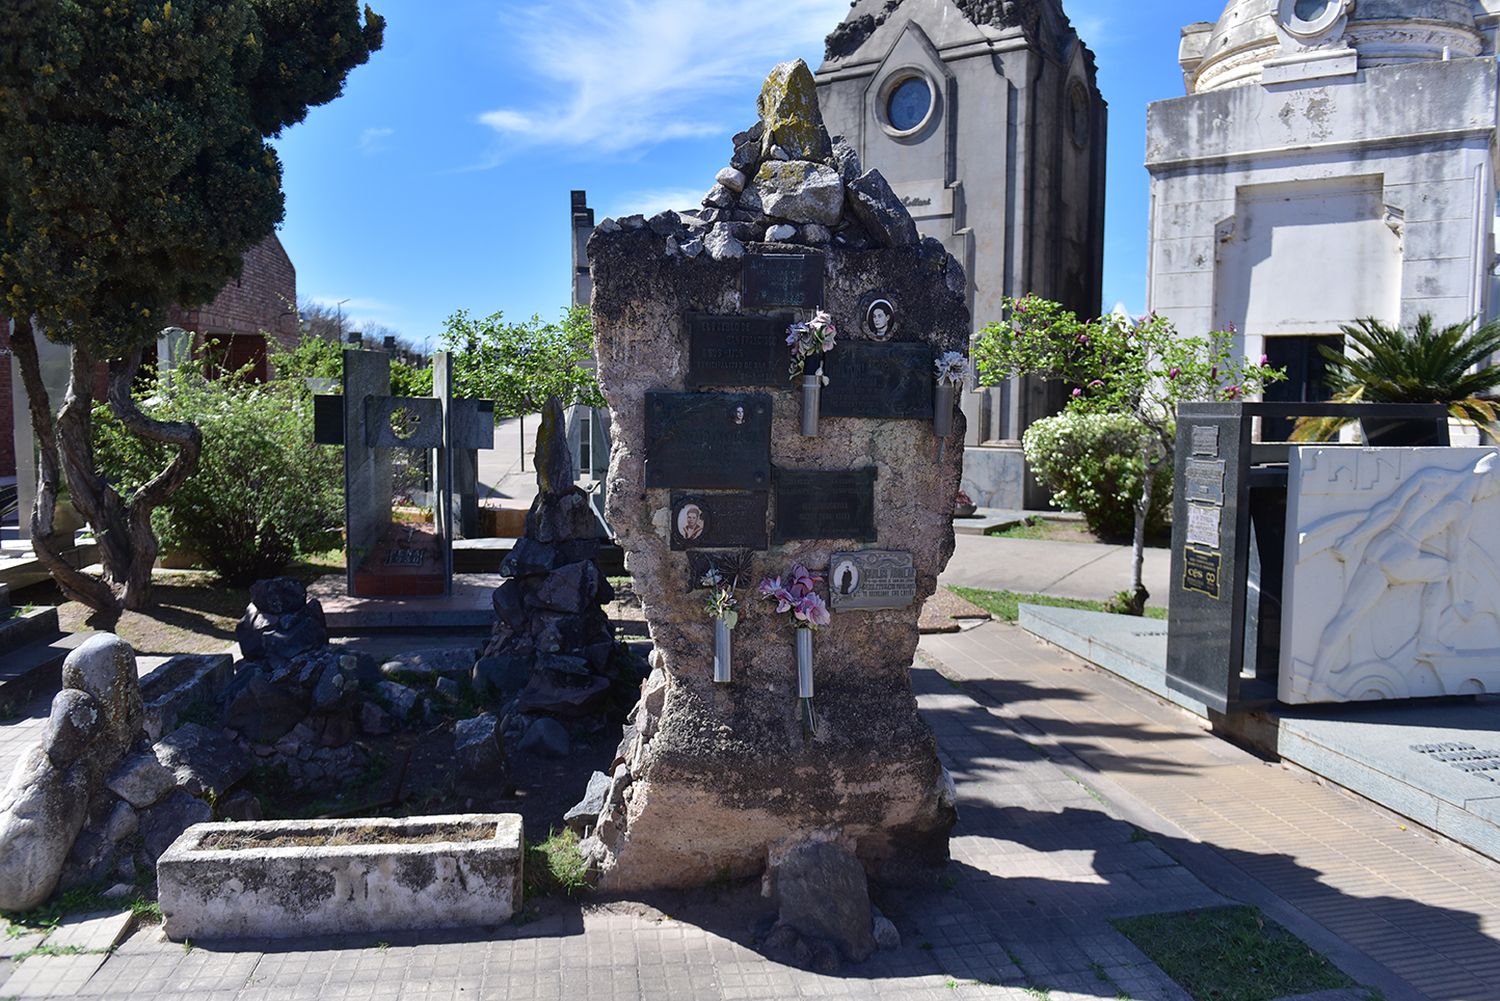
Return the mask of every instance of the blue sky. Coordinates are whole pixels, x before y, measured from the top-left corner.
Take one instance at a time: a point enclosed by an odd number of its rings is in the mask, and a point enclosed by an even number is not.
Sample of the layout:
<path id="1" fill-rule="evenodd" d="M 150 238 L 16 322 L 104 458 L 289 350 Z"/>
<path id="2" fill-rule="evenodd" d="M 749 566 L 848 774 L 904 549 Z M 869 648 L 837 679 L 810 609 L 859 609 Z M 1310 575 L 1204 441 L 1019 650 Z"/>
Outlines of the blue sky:
<path id="1" fill-rule="evenodd" d="M 731 152 L 728 137 L 755 121 L 755 97 L 766 71 L 779 60 L 802 56 L 815 68 L 821 61 L 823 36 L 848 13 L 846 0 L 446 0 L 371 0 L 388 21 L 385 48 L 353 73 L 343 98 L 314 112 L 277 142 L 284 162 L 288 214 L 280 234 L 298 270 L 299 296 L 343 306 L 350 328 L 381 323 L 419 342 L 433 337 L 456 308 L 517 318 L 556 315 L 570 298 L 569 191 L 584 188 L 600 217 L 695 205 Z M 1183 93 L 1176 57 L 1181 25 L 1218 17 L 1220 0 L 1064 0 L 1066 10 L 1098 58 L 1100 85 L 1111 108 L 1104 307 L 1144 308 L 1148 186 L 1143 164 L 1146 104 Z"/>

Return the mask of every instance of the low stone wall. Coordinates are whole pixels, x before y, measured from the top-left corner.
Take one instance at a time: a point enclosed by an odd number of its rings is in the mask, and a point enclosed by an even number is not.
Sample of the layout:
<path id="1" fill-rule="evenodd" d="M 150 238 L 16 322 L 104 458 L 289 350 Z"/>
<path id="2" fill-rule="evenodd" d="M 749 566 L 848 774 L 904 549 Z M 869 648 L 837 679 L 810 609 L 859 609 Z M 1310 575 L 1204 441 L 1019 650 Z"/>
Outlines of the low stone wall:
<path id="1" fill-rule="evenodd" d="M 186 831 L 158 862 L 159 900 L 168 937 L 178 941 L 236 937 L 292 938 L 304 935 L 486 926 L 507 922 L 521 906 L 524 845 L 520 815 L 439 816 L 404 819 L 311 820 L 197 825 Z M 485 840 L 414 843 L 448 828 L 493 824 L 494 836 Z M 330 840 L 341 834 L 356 844 L 266 847 L 272 839 L 309 837 Z M 216 835 L 231 835 L 249 847 L 227 849 L 207 848 Z M 381 844 L 394 836 L 411 840 Z"/>

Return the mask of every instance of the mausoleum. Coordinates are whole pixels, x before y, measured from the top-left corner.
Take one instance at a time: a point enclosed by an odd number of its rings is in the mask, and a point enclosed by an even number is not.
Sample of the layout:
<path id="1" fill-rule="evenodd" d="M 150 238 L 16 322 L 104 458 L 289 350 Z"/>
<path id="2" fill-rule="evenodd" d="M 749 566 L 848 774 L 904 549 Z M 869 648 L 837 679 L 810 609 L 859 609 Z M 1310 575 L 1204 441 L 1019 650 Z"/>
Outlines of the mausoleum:
<path id="1" fill-rule="evenodd" d="M 816 77 L 823 116 L 831 133 L 844 135 L 868 166 L 880 170 L 910 212 L 923 236 L 935 238 L 966 268 L 968 305 L 976 328 L 1000 319 L 1002 299 L 1031 293 L 1056 300 L 1082 315 L 1096 316 L 1101 308 L 1107 108 L 1097 86 L 1094 59 L 1055 0 L 856 0 L 846 19 L 827 37 L 826 58 Z M 1020 436 L 1031 423 L 1061 409 L 1061 389 L 1030 380 L 1017 379 L 979 394 L 965 394 L 969 428 L 963 485 L 982 506 L 1046 506 L 1048 495 L 1034 487 L 1024 499 Z"/>
<path id="2" fill-rule="evenodd" d="M 1154 103 L 1148 113 L 1147 164 L 1151 177 L 1149 305 L 1189 336 L 1234 326 L 1245 355 L 1288 368 L 1290 379 L 1267 390 L 1267 399 L 1297 402 L 1326 398 L 1319 344 L 1343 347 L 1339 326 L 1364 317 L 1405 324 L 1428 312 L 1441 324 L 1494 316 L 1497 94 L 1496 39 L 1500 2 L 1481 0 L 1230 0 L 1218 20 L 1184 27 L 1180 57 L 1188 96 Z"/>

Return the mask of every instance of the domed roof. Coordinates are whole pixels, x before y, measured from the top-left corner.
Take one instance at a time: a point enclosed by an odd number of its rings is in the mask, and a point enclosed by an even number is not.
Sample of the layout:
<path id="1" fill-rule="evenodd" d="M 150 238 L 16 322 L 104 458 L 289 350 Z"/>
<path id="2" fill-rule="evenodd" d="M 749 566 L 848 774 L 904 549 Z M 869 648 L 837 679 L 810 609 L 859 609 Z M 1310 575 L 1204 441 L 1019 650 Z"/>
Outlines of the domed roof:
<path id="1" fill-rule="evenodd" d="M 1266 60 L 1293 54 L 1297 49 L 1350 45 L 1358 51 L 1360 66 L 1478 56 L 1489 49 L 1483 32 L 1477 27 L 1473 0 L 1230 0 L 1217 23 L 1193 25 L 1184 30 L 1182 61 L 1190 94 L 1258 82 Z"/>

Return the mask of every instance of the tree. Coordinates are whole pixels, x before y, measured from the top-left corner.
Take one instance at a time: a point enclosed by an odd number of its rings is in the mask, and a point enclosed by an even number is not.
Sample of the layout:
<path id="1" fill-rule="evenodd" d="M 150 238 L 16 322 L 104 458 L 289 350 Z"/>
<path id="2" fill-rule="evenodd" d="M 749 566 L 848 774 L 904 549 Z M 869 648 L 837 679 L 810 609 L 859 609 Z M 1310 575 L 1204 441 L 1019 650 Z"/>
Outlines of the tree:
<path id="1" fill-rule="evenodd" d="M 497 416 L 519 416 L 539 412 L 549 397 L 556 396 L 566 405 L 605 406 L 592 365 L 592 325 L 588 307 L 575 307 L 565 310 L 559 323 L 547 323 L 535 314 L 527 323 L 506 323 L 499 311 L 484 319 L 474 319 L 466 310 L 459 310 L 447 320 L 439 342 L 442 349 L 454 351 L 454 389 L 458 396 L 495 400 Z"/>
<path id="2" fill-rule="evenodd" d="M 1118 314 L 1086 322 L 1056 303 L 1035 297 L 1004 301 L 1011 318 L 1009 323 L 990 323 L 980 332 L 973 351 L 982 384 L 994 384 L 1014 375 L 1032 374 L 1065 382 L 1069 390 L 1068 412 L 1128 414 L 1150 433 L 1139 436 L 1144 473 L 1141 493 L 1135 504 L 1131 587 L 1116 604 L 1132 614 L 1142 614 L 1148 595 L 1142 581 L 1146 527 L 1155 477 L 1164 464 L 1173 462 L 1176 438 L 1175 417 L 1179 403 L 1239 400 L 1259 395 L 1266 384 L 1286 377 L 1283 371 L 1270 368 L 1264 356 L 1257 365 L 1235 356 L 1232 332 L 1212 332 L 1205 338 L 1180 336 L 1169 320 L 1154 314 L 1137 319 Z"/>
<path id="3" fill-rule="evenodd" d="M 10 0 L 0 20 L 0 303 L 15 320 L 14 350 L 31 402 L 31 417 L 40 453 L 38 499 L 30 519 L 37 552 L 66 594 L 110 616 L 147 605 L 157 547 L 150 514 L 193 473 L 203 437 L 188 420 L 157 421 L 140 412 L 129 392 L 145 346 L 155 339 L 174 303 L 190 308 L 208 302 L 241 270 L 243 253 L 269 235 L 284 214 L 280 162 L 266 141 L 341 93 L 347 74 L 382 44 L 384 20 L 354 0 Z M 97 473 L 91 430 L 95 364 L 108 364 L 108 406 L 130 433 L 169 448 L 171 459 L 156 475 L 124 495 Z M 101 581 L 66 565 L 51 540 L 53 508 L 63 477 L 74 503 L 94 526 L 106 575 Z M 56 416 L 42 382 L 34 338 L 36 329 L 72 348 L 71 382 Z"/>

